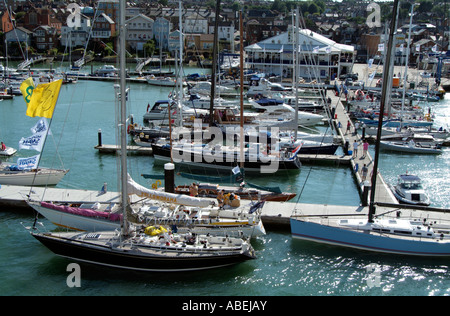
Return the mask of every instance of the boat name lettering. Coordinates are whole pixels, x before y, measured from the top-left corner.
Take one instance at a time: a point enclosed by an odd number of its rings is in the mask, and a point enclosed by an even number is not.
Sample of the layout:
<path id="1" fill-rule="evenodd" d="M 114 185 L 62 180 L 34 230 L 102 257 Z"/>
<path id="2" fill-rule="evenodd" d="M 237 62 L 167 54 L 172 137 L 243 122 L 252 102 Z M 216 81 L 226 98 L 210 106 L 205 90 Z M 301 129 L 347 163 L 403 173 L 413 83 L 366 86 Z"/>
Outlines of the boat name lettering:
<path id="1" fill-rule="evenodd" d="M 140 197 L 146 197 L 151 199 L 158 200 L 171 203 L 177 203 L 177 198 L 175 197 L 170 197 L 162 196 L 154 194 L 141 192 L 139 193 L 135 193 Z"/>

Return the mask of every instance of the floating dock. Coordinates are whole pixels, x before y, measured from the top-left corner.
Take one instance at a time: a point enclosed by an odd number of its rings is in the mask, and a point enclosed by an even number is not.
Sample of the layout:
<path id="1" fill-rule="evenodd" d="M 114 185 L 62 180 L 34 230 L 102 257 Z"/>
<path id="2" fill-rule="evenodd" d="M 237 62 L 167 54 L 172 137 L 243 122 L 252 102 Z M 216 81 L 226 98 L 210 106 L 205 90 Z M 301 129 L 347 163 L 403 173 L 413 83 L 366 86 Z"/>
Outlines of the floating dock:
<path id="1" fill-rule="evenodd" d="M 133 153 L 135 154 L 150 155 L 154 154 L 151 147 L 138 146 L 134 146 L 128 145 L 127 148 L 127 153 L 129 154 Z M 94 148 L 100 152 L 98 153 L 115 154 L 119 151 L 120 151 L 120 146 L 118 145 L 98 145 L 94 147 Z"/>

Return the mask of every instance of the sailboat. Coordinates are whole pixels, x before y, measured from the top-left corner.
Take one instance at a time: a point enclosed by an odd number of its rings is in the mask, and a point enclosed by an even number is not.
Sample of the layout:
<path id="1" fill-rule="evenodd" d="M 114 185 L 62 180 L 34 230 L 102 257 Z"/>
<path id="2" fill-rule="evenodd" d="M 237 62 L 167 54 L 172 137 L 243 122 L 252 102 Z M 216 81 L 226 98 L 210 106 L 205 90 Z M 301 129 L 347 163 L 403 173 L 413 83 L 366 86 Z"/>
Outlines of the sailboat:
<path id="1" fill-rule="evenodd" d="M 245 238 L 220 237 L 209 235 L 200 236 L 189 233 L 182 235 L 170 231 L 164 227 L 158 227 L 157 231 L 153 229 L 144 229 L 131 225 L 127 218 L 127 209 L 131 206 L 128 198 L 127 179 L 126 128 L 126 98 L 121 98 L 119 129 L 121 146 L 120 165 L 122 223 L 120 231 L 85 232 L 39 232 L 35 225 L 31 231 L 31 235 L 56 254 L 68 258 L 99 265 L 138 271 L 154 271 L 167 272 L 200 270 L 226 266 L 255 258 L 255 253 L 250 243 Z M 120 1 L 120 83 L 121 95 L 125 95 L 125 40 L 126 36 L 125 17 L 126 2 Z M 181 11 L 181 0 L 179 4 Z"/>
<path id="2" fill-rule="evenodd" d="M 0 164 L 0 184 L 10 185 L 31 186 L 53 186 L 58 184 L 61 180 L 70 170 L 62 168 L 50 168 L 39 166 L 40 154 L 29 157 L 21 157 L 17 159 L 17 163 L 4 163 Z M 24 99 L 28 106 L 26 114 L 31 117 L 44 115 L 31 129 L 33 134 L 28 137 L 23 137 L 19 142 L 19 149 L 29 149 L 41 152 L 50 130 L 49 125 L 46 118 L 52 116 L 50 114 L 33 112 L 30 108 L 34 107 L 27 102 L 32 100 L 24 92 Z M 53 96 L 48 99 L 53 99 L 55 104 L 59 94 L 59 88 L 62 80 L 58 80 L 51 83 L 41 84 L 36 87 L 33 84 L 27 91 L 34 90 L 45 91 Z M 30 78 L 24 81 L 31 85 L 32 79 Z M 50 91 L 53 86 L 56 91 Z"/>
<path id="3" fill-rule="evenodd" d="M 401 214 L 397 212 L 398 206 L 393 211 L 378 215 L 375 214 L 375 192 L 378 169 L 378 161 L 381 133 L 383 121 L 380 116 L 378 128 L 378 134 L 375 152 L 370 199 L 370 204 L 367 218 L 362 217 L 361 214 L 342 216 L 331 216 L 325 215 L 309 216 L 298 214 L 293 214 L 290 219 L 292 237 L 305 240 L 363 250 L 384 253 L 417 256 L 450 256 L 450 232 L 447 224 L 436 221 L 431 222 L 424 218 L 423 220 L 406 217 L 402 218 Z M 388 51 L 385 65 L 389 65 L 392 52 L 392 45 L 395 27 L 396 14 L 393 14 L 389 36 Z M 385 83 L 382 88 L 382 96 L 380 113 L 384 113 L 384 106 L 386 102 L 387 85 Z M 383 71 L 383 82 L 387 82 L 388 70 Z M 395 0 L 393 13 L 397 12 L 398 0 Z M 387 216 L 393 212 L 398 216 Z"/>

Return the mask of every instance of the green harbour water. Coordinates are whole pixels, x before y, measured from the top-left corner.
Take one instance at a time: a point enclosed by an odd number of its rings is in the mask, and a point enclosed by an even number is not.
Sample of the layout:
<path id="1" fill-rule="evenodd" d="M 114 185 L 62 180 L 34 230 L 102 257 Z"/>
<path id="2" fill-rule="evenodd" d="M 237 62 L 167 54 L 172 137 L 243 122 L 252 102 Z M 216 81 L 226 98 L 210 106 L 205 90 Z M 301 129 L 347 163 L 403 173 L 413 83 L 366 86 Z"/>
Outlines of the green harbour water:
<path id="1" fill-rule="evenodd" d="M 450 259 L 414 258 L 376 254 L 321 245 L 292 239 L 290 231 L 268 230 L 267 235 L 252 240 L 258 258 L 235 266 L 207 271 L 175 274 L 137 273 L 81 264 L 81 287 L 67 286 L 69 260 L 56 256 L 32 237 L 21 224 L 30 225 L 34 218 L 34 212 L 0 208 L 0 295 L 73 296 L 116 295 L 181 296 L 185 295 L 206 296 L 278 296 L 347 295 L 351 296 L 392 295 L 444 296 L 450 294 Z M 63 85 L 51 125 L 53 136 L 48 138 L 42 156 L 42 166 L 60 167 L 62 162 L 70 171 L 56 187 L 65 188 L 99 190 L 106 181 L 109 191 L 117 191 L 118 176 L 116 172 L 118 164 L 116 155 L 99 154 L 95 148 L 101 128 L 103 144 L 117 144 L 116 113 L 117 102 L 114 97 L 113 82 L 80 80 L 75 84 Z M 270 186 L 279 185 L 283 190 L 298 193 L 293 203 L 331 204 L 356 206 L 361 202 L 352 172 L 347 166 L 322 165 L 304 165 L 300 171 L 281 172 L 271 175 L 250 175 L 248 181 Z M 450 208 L 450 148 L 445 148 L 440 156 L 421 156 L 384 153 L 380 155 L 380 171 L 387 183 L 394 183 L 398 174 L 406 171 L 420 175 L 434 207 Z M 0 102 L 0 140 L 17 149 L 19 139 L 30 135 L 30 129 L 38 119 L 25 116 L 25 103 L 21 96 Z M 171 89 L 131 83 L 127 111 L 140 125 L 148 104 L 167 97 Z M 128 164 L 129 174 L 141 184 L 151 188 L 152 181 L 142 178 L 141 173 L 163 173 L 163 166 L 155 163 L 151 156 L 129 155 Z M 436 126 L 448 127 L 450 123 L 450 97 L 447 93 L 444 100 L 430 105 L 436 116 Z M 1 161 L 14 161 L 18 158 L 36 155 L 35 151 L 21 150 L 13 157 Z M 373 271 L 375 265 L 380 270 L 375 283 Z M 190 179 L 177 179 L 175 184 L 189 183 Z M 316 131 L 326 131 L 327 126 L 319 126 Z M 45 226 L 52 227 L 51 223 L 41 218 Z M 188 69 L 187 73 L 198 72 L 196 68 Z M 54 158 L 57 147 L 60 158 Z"/>

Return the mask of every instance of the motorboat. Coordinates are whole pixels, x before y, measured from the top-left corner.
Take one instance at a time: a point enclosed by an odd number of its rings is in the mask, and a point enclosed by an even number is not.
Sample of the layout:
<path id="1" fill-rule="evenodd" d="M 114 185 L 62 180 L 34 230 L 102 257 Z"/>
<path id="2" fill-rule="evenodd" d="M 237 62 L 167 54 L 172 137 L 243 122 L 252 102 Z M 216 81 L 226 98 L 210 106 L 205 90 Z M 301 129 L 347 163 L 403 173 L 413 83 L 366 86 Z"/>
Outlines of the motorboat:
<path id="1" fill-rule="evenodd" d="M 282 100 L 271 98 L 263 98 L 258 100 L 248 99 L 253 108 L 259 111 L 262 111 L 261 118 L 270 119 L 270 118 L 285 119 L 295 119 L 295 110 L 292 106 L 285 104 Z M 298 126 L 313 126 L 319 124 L 323 122 L 324 116 L 317 114 L 304 111 L 298 111 Z"/>
<path id="2" fill-rule="evenodd" d="M 96 69 L 96 72 L 95 70 L 94 75 L 99 76 L 108 77 L 117 76 L 119 70 L 113 65 L 104 65 L 100 68 Z"/>
<path id="3" fill-rule="evenodd" d="M 183 104 L 191 108 L 196 109 L 210 109 L 210 104 L 211 100 L 210 96 L 195 94 L 190 94 L 189 98 L 183 100 Z M 238 103 L 236 101 L 223 99 L 225 98 L 216 97 L 213 102 L 215 108 L 217 106 L 222 106 L 237 107 Z"/>
<path id="4" fill-rule="evenodd" d="M 397 184 L 393 185 L 390 185 L 391 190 L 400 203 L 408 204 L 429 206 L 431 201 L 423 188 L 421 183 L 421 179 L 416 175 L 408 174 L 403 174 L 398 176 Z"/>
<path id="5" fill-rule="evenodd" d="M 171 77 L 167 76 L 158 76 L 150 75 L 146 77 L 147 84 L 158 86 L 172 87 L 176 87 L 177 85 L 177 80 Z M 185 86 L 187 85 L 185 81 L 183 81 L 183 86 Z"/>
<path id="6" fill-rule="evenodd" d="M 198 81 L 194 86 L 189 88 L 189 93 L 192 94 L 197 94 L 209 96 L 211 95 L 211 89 L 212 83 L 209 81 Z M 238 90 L 232 87 L 225 86 L 223 85 L 217 84 L 215 87 L 215 92 L 216 96 L 237 96 L 239 92 Z"/>
<path id="7" fill-rule="evenodd" d="M 0 147 L 0 156 L 10 156 L 14 155 L 17 151 L 18 150 L 12 147 L 6 146 L 6 147 L 3 151 Z M 1 163 L 0 165 L 1 167 Z"/>
<path id="8" fill-rule="evenodd" d="M 154 120 L 160 120 L 168 122 L 169 116 L 168 109 L 171 104 L 171 119 L 175 119 L 179 118 L 180 114 L 178 113 L 182 112 L 183 117 L 190 118 L 193 116 L 196 117 L 202 115 L 207 115 L 210 111 L 200 109 L 196 109 L 190 108 L 186 106 L 182 106 L 181 111 L 178 107 L 172 100 L 167 99 L 167 100 L 157 100 L 151 108 L 149 104 L 147 107 L 147 112 L 143 115 L 143 119 L 144 123 L 147 123 Z"/>
<path id="9" fill-rule="evenodd" d="M 268 80 L 264 78 L 258 78 L 258 80 L 255 80 L 251 79 L 250 82 L 250 86 L 247 92 L 247 97 L 253 97 L 262 95 L 264 96 L 269 95 L 274 92 L 289 92 L 293 89 L 285 87 L 283 85 L 276 83 L 271 82 Z"/>
<path id="10" fill-rule="evenodd" d="M 416 142 L 412 139 L 408 140 L 390 141 L 380 141 L 380 148 L 386 150 L 406 153 L 423 154 L 441 154 L 442 150 L 440 146 L 432 143 L 424 143 Z"/>

